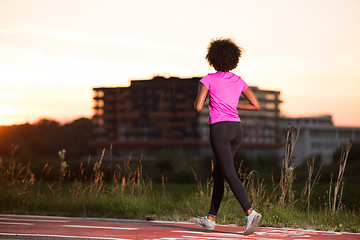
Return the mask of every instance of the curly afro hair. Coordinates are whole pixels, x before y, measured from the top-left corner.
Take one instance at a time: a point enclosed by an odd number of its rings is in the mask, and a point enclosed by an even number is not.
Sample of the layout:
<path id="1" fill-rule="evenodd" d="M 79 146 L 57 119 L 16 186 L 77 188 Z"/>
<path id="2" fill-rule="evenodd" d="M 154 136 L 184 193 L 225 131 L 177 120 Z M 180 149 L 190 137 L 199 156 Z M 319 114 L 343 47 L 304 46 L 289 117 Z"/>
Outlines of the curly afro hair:
<path id="1" fill-rule="evenodd" d="M 220 39 L 215 39 L 211 41 L 208 47 L 208 52 L 206 58 L 210 66 L 214 67 L 215 70 L 220 71 L 227 72 L 236 68 L 242 53 L 242 49 L 232 40 L 228 38 L 218 38 Z"/>

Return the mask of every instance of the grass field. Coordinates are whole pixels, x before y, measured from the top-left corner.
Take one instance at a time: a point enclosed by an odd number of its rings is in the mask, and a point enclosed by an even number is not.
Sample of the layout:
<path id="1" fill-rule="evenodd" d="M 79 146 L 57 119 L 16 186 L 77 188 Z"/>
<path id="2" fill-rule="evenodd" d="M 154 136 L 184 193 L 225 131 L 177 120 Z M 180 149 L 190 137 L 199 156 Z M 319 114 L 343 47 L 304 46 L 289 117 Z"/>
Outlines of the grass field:
<path id="1" fill-rule="evenodd" d="M 211 192 L 211 178 L 206 182 L 199 182 L 192 184 L 172 184 L 165 181 L 156 184 L 150 179 L 142 175 L 142 166 L 140 162 L 134 170 L 125 164 L 118 172 L 114 172 L 114 179 L 110 182 L 104 182 L 100 161 L 92 165 L 93 174 L 88 180 L 79 175 L 74 181 L 64 181 L 65 170 L 61 169 L 59 181 L 53 182 L 47 182 L 34 178 L 26 167 L 13 165 L 7 169 L 3 168 L 0 183 L 0 213 L 89 217 L 102 217 L 155 220 L 190 221 L 195 215 L 206 215 L 210 204 Z M 239 173 L 242 179 L 254 208 L 264 215 L 260 226 L 286 227 L 355 232 L 360 232 L 359 193 L 349 199 L 344 199 L 335 211 L 330 210 L 327 190 L 330 184 L 320 183 L 315 185 L 311 195 L 309 209 L 306 194 L 301 194 L 306 183 L 293 183 L 290 196 L 280 201 L 280 188 L 278 183 L 264 185 L 261 180 L 253 177 L 249 174 Z M 233 224 L 244 225 L 243 212 L 230 190 L 226 185 L 223 201 L 216 221 L 220 224 Z M 342 196 L 347 196 L 349 191 L 357 186 L 345 185 Z"/>

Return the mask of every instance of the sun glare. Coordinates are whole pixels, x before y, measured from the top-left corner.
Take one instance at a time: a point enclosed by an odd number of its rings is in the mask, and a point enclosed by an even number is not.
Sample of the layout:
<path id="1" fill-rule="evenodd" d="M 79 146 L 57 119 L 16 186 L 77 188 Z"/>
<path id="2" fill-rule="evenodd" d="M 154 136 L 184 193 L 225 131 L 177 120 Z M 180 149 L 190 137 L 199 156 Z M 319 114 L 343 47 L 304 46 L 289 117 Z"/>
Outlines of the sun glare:
<path id="1" fill-rule="evenodd" d="M 8 120 L 4 118 L 0 118 L 0 126 L 3 125 L 9 125 L 9 121 Z"/>
<path id="2" fill-rule="evenodd" d="M 8 125 L 12 124 L 11 115 L 15 113 L 16 111 L 16 109 L 7 105 L 0 104 L 0 125 Z"/>

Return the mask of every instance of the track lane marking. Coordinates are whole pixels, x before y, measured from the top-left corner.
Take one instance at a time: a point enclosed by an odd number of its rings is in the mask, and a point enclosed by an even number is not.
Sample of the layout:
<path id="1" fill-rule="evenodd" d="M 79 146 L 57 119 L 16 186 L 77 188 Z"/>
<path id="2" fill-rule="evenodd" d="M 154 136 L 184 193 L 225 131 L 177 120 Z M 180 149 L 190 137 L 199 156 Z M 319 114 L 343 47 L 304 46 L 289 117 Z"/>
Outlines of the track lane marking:
<path id="1" fill-rule="evenodd" d="M 81 228 L 88 228 L 103 229 L 107 229 L 124 230 L 139 230 L 139 228 L 133 228 L 117 227 L 110 227 L 94 226 L 78 225 L 61 225 L 64 227 Z"/>
<path id="2" fill-rule="evenodd" d="M 31 237 L 29 236 L 42 237 L 54 237 L 69 238 L 86 239 L 91 239 L 108 240 L 130 240 L 132 239 L 116 238 L 112 238 L 108 237 L 108 238 L 99 237 L 95 237 L 87 236 L 89 237 L 82 236 L 78 236 L 60 235 L 54 235 L 36 234 L 27 234 L 9 233 L 0 233 L 0 235 L 5 236 L 24 236 Z"/>
<path id="3" fill-rule="evenodd" d="M 71 221 L 63 220 L 53 220 L 37 219 L 30 219 L 14 218 L 4 218 L 0 217 L 0 220 L 4 220 L 17 221 L 26 221 L 41 222 L 57 222 L 61 223 L 59 222 L 66 223 L 64 222 L 69 222 Z"/>
<path id="4" fill-rule="evenodd" d="M 203 235 L 207 235 L 223 237 L 227 236 L 228 237 L 240 237 L 238 236 L 244 237 L 244 235 L 240 233 L 226 233 L 210 232 L 193 231 L 176 230 L 171 232 L 174 232 L 179 233 L 194 234 L 199 235 L 197 234 Z"/>
<path id="5" fill-rule="evenodd" d="M 218 240 L 224 240 L 224 238 L 212 237 L 208 237 L 202 236 L 198 237 L 200 236 L 188 236 L 184 235 L 183 237 L 182 235 L 182 238 L 187 239 L 202 239 L 211 240 L 209 239 Z M 237 237 L 236 239 L 238 239 Z"/>
<path id="6" fill-rule="evenodd" d="M 26 223 L 12 222 L 0 222 L 0 224 L 16 225 L 35 225 L 32 223 Z"/>
<path id="7" fill-rule="evenodd" d="M 21 217 L 25 218 L 23 217 L 30 218 L 41 218 L 52 219 L 50 218 L 59 219 L 67 219 L 67 217 L 57 216 L 49 216 L 33 215 L 24 215 L 8 214 L 0 214 L 1 217 Z"/>

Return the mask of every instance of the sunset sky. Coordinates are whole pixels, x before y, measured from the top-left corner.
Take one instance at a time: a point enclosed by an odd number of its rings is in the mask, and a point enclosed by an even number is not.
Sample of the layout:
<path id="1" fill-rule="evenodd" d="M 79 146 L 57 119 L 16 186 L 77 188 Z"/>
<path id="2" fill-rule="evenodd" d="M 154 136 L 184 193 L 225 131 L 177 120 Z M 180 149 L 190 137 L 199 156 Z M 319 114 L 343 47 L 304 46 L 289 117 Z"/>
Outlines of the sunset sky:
<path id="1" fill-rule="evenodd" d="M 91 117 L 93 113 L 92 87 L 113 86 L 128 86 L 131 79 L 150 79 L 155 75 L 186 77 L 203 76 L 213 71 L 204 59 L 209 41 L 213 38 L 224 36 L 233 38 L 245 51 L 238 67 L 234 71 L 249 84 L 264 89 L 281 91 L 281 113 L 286 116 L 308 116 L 328 114 L 333 116 L 335 124 L 339 126 L 360 126 L 360 0 L 221 0 L 50 0 L 0 0 L 0 125 L 31 123 L 41 118 L 53 119 L 63 123 L 81 117 Z"/>

